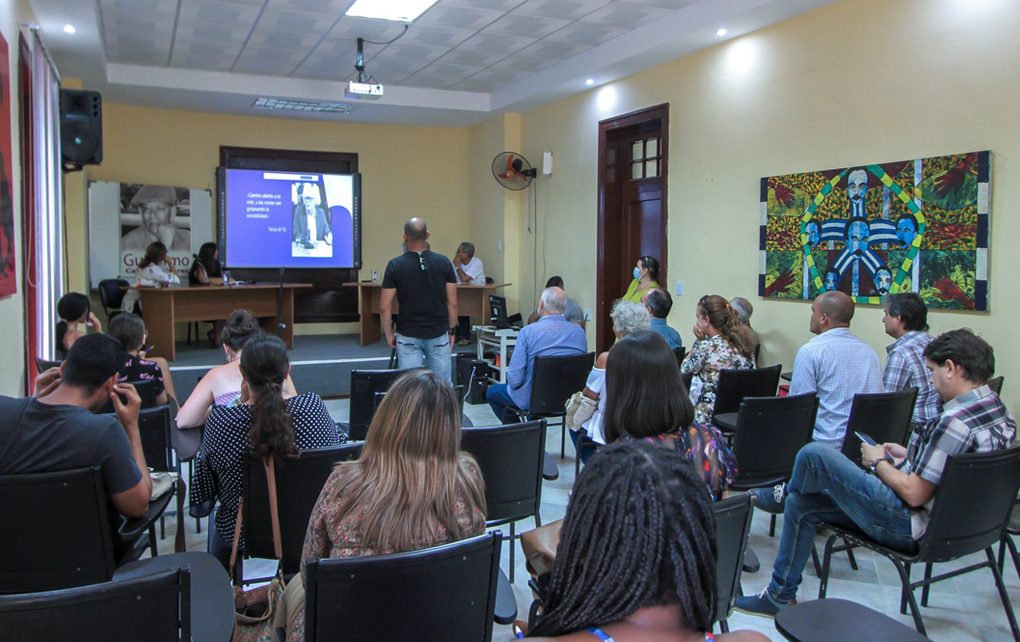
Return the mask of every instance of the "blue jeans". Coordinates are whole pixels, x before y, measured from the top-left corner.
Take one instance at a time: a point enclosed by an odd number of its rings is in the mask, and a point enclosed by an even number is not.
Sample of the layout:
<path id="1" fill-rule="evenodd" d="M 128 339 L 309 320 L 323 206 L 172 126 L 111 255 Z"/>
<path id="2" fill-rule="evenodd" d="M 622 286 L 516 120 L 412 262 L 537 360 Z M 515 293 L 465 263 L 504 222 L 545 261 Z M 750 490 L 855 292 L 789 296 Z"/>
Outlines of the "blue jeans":
<path id="1" fill-rule="evenodd" d="M 450 338 L 448 334 L 444 334 L 432 339 L 421 339 L 402 335 L 397 332 L 396 341 L 398 368 L 403 369 L 426 367 L 434 372 L 447 381 L 450 381 L 451 369 L 451 353 Z"/>
<path id="2" fill-rule="evenodd" d="M 504 414 L 507 407 L 517 407 L 516 403 L 510 398 L 507 384 L 493 384 L 488 387 L 486 394 L 486 399 L 500 424 L 504 423 Z"/>
<path id="3" fill-rule="evenodd" d="M 781 539 L 769 589 L 770 594 L 780 601 L 787 602 L 795 598 L 805 565 L 810 558 L 818 523 L 823 522 L 843 526 L 855 526 L 880 544 L 906 551 L 912 549 L 914 541 L 911 535 L 910 510 L 901 498 L 878 478 L 859 468 L 839 451 L 825 444 L 816 442 L 807 444 L 798 454 L 787 490 Z"/>

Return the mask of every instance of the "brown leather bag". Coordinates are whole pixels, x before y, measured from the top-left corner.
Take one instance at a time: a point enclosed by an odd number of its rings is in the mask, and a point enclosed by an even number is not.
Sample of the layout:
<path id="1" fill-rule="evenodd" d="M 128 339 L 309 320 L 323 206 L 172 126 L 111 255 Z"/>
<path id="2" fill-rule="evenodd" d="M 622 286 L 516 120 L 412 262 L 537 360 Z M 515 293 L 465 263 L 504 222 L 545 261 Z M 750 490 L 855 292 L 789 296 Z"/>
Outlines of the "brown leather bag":
<path id="1" fill-rule="evenodd" d="M 526 560 L 526 566 L 529 573 L 535 577 L 551 572 L 553 567 L 560 536 L 563 519 L 549 523 L 526 532 L 521 535 L 521 544 Z"/>

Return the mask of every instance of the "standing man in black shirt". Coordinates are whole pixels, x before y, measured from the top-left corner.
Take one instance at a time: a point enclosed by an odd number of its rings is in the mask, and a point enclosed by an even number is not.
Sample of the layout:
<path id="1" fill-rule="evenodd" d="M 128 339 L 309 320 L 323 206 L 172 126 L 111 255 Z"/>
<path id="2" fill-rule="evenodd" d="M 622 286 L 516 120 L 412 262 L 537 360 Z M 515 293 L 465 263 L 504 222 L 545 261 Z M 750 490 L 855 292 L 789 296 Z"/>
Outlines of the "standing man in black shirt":
<path id="1" fill-rule="evenodd" d="M 428 249 L 429 233 L 424 219 L 413 217 L 404 224 L 403 235 L 406 251 L 400 256 L 389 261 L 384 274 L 380 303 L 381 323 L 389 345 L 396 348 L 399 368 L 404 369 L 425 366 L 449 380 L 451 368 L 451 340 L 458 324 L 456 278 L 450 259 Z M 400 307 L 396 333 L 392 326 L 392 306 L 395 295 Z"/>

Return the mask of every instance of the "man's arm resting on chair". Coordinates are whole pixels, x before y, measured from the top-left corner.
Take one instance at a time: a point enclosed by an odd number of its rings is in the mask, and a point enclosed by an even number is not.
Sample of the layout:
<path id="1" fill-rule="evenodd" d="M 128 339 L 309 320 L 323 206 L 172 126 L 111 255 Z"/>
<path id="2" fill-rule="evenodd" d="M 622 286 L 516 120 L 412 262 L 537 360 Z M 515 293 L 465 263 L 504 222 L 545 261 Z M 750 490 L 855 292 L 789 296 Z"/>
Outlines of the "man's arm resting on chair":
<path id="1" fill-rule="evenodd" d="M 141 399 L 132 384 L 115 384 L 111 399 L 129 442 L 131 449 L 131 455 L 141 474 L 141 478 L 136 485 L 128 489 L 111 495 L 112 503 L 118 512 L 130 518 L 139 517 L 145 514 L 149 504 L 152 488 L 151 479 L 142 449 L 138 421 Z M 128 403 L 123 402 L 119 395 L 124 395 Z"/>

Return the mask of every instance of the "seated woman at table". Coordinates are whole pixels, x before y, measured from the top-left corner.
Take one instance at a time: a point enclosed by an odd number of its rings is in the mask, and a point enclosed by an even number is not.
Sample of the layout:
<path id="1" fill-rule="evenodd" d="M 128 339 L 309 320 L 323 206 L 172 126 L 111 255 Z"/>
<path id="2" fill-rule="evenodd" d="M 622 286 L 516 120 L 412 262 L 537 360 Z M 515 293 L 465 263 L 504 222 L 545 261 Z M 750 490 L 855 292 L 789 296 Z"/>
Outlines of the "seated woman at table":
<path id="1" fill-rule="evenodd" d="M 156 404 L 165 404 L 172 398 L 176 403 L 176 396 L 171 375 L 167 361 L 161 357 L 146 357 L 143 350 L 147 334 L 143 319 L 132 313 L 122 313 L 117 315 L 110 321 L 108 333 L 120 342 L 128 354 L 127 361 L 118 376 L 118 382 L 153 381 Z"/>
<path id="2" fill-rule="evenodd" d="M 545 606 L 528 639 L 556 639 L 586 642 L 613 640 L 620 642 L 757 642 L 769 639 L 757 632 L 741 631 L 712 636 L 717 604 L 715 519 L 699 479 L 688 463 L 671 451 L 643 443 L 633 442 L 613 445 L 598 453 L 577 479 L 564 518 L 557 555 L 546 594 Z"/>
<path id="3" fill-rule="evenodd" d="M 457 399 L 450 383 L 429 370 L 415 370 L 398 378 L 386 394 L 371 423 L 360 459 L 339 464 L 324 486 L 312 512 L 304 545 L 301 573 L 288 584 L 276 624 L 287 625 L 287 641 L 304 640 L 304 567 L 308 562 L 330 557 L 357 557 L 415 550 L 451 542 L 481 534 L 485 528 L 485 505 L 484 482 L 474 457 L 460 450 L 460 416 Z"/>
<path id="4" fill-rule="evenodd" d="M 681 372 L 692 376 L 690 388 L 690 399 L 695 405 L 695 420 L 700 423 L 710 423 L 714 406 L 720 371 L 724 369 L 754 369 L 755 365 L 753 336 L 749 327 L 740 321 L 740 317 L 724 297 L 717 295 L 705 295 L 697 303 L 697 317 L 693 330 L 696 340 L 681 365 Z"/>
<path id="5" fill-rule="evenodd" d="M 210 539 L 210 552 L 227 567 L 242 488 L 244 453 L 253 448 L 259 455 L 283 457 L 296 454 L 298 450 L 321 448 L 338 445 L 346 441 L 320 398 L 314 392 L 293 396 L 284 389 L 284 382 L 290 367 L 286 346 L 274 335 L 263 335 L 251 338 L 240 357 L 241 394 L 236 405 L 215 407 L 207 418 L 196 462 L 191 497 L 192 506 L 217 498 L 220 506 L 216 513 L 215 533 Z"/>
<path id="6" fill-rule="evenodd" d="M 637 332 L 618 341 L 609 353 L 607 364 L 604 396 L 606 400 L 602 426 L 606 443 L 639 440 L 659 445 L 675 451 L 691 464 L 692 469 L 701 479 L 713 501 L 720 500 L 736 475 L 737 462 L 718 429 L 708 424 L 694 422 L 694 409 L 685 392 L 674 354 L 664 339 L 657 332 L 647 330 Z"/>
<path id="7" fill-rule="evenodd" d="M 180 280 L 175 271 L 175 267 L 168 257 L 168 251 L 166 245 L 159 241 L 148 244 L 144 257 L 138 262 L 138 269 L 135 275 L 135 287 L 130 289 L 126 292 L 121 304 L 121 310 L 125 312 L 134 312 L 136 305 L 141 309 L 140 296 L 137 287 L 164 287 L 180 284 Z"/>
<path id="8" fill-rule="evenodd" d="M 218 259 L 218 245 L 213 242 L 205 242 L 200 248 L 198 254 L 193 255 L 193 263 L 188 275 L 189 279 L 189 285 L 195 286 L 200 285 L 218 285 L 224 282 L 221 265 Z"/>
<path id="9" fill-rule="evenodd" d="M 61 297 L 57 305 L 57 312 L 60 319 L 56 325 L 55 333 L 57 355 L 62 358 L 66 357 L 67 352 L 75 341 L 86 334 L 90 329 L 94 332 L 102 333 L 102 325 L 90 308 L 90 299 L 85 294 L 70 292 Z"/>
<path id="10" fill-rule="evenodd" d="M 220 336 L 227 363 L 213 368 L 203 376 L 178 413 L 177 418 L 177 428 L 189 428 L 198 427 L 204 424 L 207 416 L 214 406 L 227 405 L 237 400 L 241 392 L 242 376 L 239 365 L 245 347 L 253 337 L 261 335 L 262 331 L 257 320 L 249 310 L 234 310 L 227 319 Z M 284 381 L 284 392 L 292 397 L 298 393 L 287 375 Z"/>

